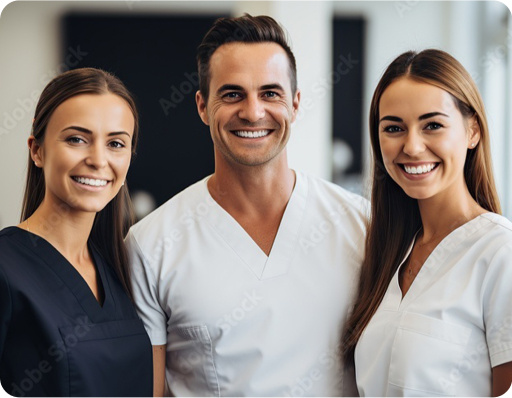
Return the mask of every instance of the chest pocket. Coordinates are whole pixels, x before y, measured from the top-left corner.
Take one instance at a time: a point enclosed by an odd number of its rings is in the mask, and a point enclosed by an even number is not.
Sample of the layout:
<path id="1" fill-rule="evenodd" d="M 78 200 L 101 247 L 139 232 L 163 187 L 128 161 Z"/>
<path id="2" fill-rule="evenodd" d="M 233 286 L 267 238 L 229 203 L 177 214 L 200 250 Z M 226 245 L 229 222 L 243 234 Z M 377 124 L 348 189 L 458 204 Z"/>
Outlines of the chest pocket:
<path id="1" fill-rule="evenodd" d="M 67 358 L 69 373 L 69 396 L 151 396 L 153 383 L 152 366 L 152 354 L 151 345 L 143 325 L 139 319 L 132 319 L 93 324 L 83 323 L 59 328 L 63 343 L 62 349 L 63 353 L 62 358 Z"/>
<path id="2" fill-rule="evenodd" d="M 201 396 L 220 396 L 220 390 L 219 383 L 213 356 L 213 352 L 212 341 L 206 324 L 197 326 L 175 327 L 169 331 L 168 341 L 173 342 L 168 345 L 169 358 L 167 364 L 172 375 L 172 379 L 168 381 L 175 386 L 176 392 L 179 395 L 181 388 L 185 391 L 194 391 L 195 394 Z"/>
<path id="3" fill-rule="evenodd" d="M 456 372 L 467 348 L 471 332 L 470 328 L 460 325 L 449 323 L 422 315 L 411 313 L 405 313 L 398 328 L 392 350 L 391 356 L 387 396 L 456 396 L 456 386 L 449 378 L 450 373 Z"/>

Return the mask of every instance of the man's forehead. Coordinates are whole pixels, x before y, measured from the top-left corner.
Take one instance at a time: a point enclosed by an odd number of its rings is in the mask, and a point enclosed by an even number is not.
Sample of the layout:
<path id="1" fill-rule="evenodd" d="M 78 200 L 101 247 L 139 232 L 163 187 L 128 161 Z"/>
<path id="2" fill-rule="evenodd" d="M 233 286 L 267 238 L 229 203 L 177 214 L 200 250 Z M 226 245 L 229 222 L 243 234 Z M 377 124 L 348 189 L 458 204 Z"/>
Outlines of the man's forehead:
<path id="1" fill-rule="evenodd" d="M 271 42 L 255 43 L 242 43 L 236 42 L 222 45 L 215 52 L 212 56 L 210 62 L 210 73 L 211 83 L 215 82 L 222 84 L 217 80 L 233 80 L 232 84 L 241 84 L 249 77 L 262 80 L 261 84 L 269 84 L 278 81 L 284 85 L 290 81 L 290 66 L 288 57 L 285 51 L 279 44 Z"/>

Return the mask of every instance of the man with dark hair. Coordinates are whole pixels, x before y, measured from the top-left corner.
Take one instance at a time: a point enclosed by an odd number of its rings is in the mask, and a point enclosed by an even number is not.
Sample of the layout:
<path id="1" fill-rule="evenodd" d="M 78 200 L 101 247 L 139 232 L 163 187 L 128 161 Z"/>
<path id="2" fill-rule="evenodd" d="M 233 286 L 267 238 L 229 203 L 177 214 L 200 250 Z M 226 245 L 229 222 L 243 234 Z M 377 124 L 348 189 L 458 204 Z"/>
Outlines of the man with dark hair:
<path id="1" fill-rule="evenodd" d="M 338 354 L 338 342 L 354 293 L 364 248 L 366 201 L 333 184 L 288 168 L 286 146 L 299 106 L 295 61 L 282 28 L 271 17 L 246 15 L 239 18 L 218 19 L 197 50 L 201 89 L 196 94 L 197 109 L 202 121 L 209 126 L 214 145 L 215 172 L 174 197 L 131 229 L 126 241 L 132 254 L 134 295 L 139 312 L 154 346 L 155 394 L 163 395 L 165 380 L 172 394 L 178 396 L 334 396 L 355 394 L 353 375 L 344 368 Z"/>

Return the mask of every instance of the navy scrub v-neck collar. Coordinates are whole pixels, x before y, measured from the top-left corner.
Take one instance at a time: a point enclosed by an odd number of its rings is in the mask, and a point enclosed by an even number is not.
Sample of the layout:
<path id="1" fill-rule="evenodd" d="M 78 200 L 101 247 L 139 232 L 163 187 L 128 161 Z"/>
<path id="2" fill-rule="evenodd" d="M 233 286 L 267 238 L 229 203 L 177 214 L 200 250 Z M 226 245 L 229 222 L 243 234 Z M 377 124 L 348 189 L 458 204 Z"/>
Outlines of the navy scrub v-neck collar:
<path id="1" fill-rule="evenodd" d="M 111 319 L 115 310 L 115 304 L 112 295 L 107 271 L 103 260 L 99 253 L 92 243 L 88 241 L 88 247 L 100 279 L 103 290 L 103 306 L 99 303 L 86 281 L 75 268 L 53 245 L 43 238 L 37 235 L 17 227 L 12 227 L 18 229 L 19 242 L 32 251 L 36 248 L 38 249 L 38 256 L 59 278 L 67 287 L 93 323 L 105 321 Z"/>

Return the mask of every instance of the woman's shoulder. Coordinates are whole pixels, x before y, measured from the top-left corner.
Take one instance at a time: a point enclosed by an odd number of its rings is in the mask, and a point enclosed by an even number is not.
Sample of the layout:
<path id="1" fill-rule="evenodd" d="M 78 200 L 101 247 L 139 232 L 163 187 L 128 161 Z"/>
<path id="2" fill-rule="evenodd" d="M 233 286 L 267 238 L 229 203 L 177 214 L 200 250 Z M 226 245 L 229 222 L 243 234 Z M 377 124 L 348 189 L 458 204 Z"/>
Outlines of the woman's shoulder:
<path id="1" fill-rule="evenodd" d="M 490 213 L 485 213 L 480 216 L 488 222 L 491 230 L 497 234 L 507 237 L 512 244 L 512 222 L 507 218 L 501 215 L 495 213 L 489 212 Z"/>
<path id="2" fill-rule="evenodd" d="M 15 226 L 10 226 L 0 230 L 0 260 L 6 254 L 13 251 L 17 245 L 13 245 L 15 241 L 19 241 L 22 236 L 23 232 L 27 233 L 27 232 Z"/>
<path id="3" fill-rule="evenodd" d="M 8 226 L 10 227 L 6 227 L 0 230 L 0 240 L 2 240 L 6 239 L 11 236 L 18 234 L 19 231 L 24 231 L 19 228 L 15 226 Z"/>

